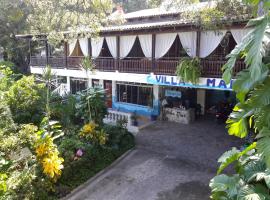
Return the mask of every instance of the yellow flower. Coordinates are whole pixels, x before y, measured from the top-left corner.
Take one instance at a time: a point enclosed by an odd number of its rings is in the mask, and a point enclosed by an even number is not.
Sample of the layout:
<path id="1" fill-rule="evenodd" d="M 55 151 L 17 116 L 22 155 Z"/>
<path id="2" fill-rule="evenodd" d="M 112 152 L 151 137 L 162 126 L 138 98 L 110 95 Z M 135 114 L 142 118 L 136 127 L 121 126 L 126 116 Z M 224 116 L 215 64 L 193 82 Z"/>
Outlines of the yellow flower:
<path id="1" fill-rule="evenodd" d="M 45 155 L 46 153 L 47 155 L 48 150 L 48 146 L 44 143 L 45 144 L 41 144 L 37 146 L 36 150 L 35 150 L 38 157 L 41 157 Z"/>
<path id="2" fill-rule="evenodd" d="M 81 132 L 80 133 L 81 136 L 85 136 L 94 134 L 95 128 L 99 126 L 93 122 L 89 122 L 89 123 L 84 125 Z"/>
<path id="3" fill-rule="evenodd" d="M 107 135 L 103 129 L 101 129 L 101 130 L 97 132 L 97 136 L 98 142 L 100 145 L 105 145 L 107 140 Z"/>
<path id="4" fill-rule="evenodd" d="M 106 141 L 107 140 L 105 136 L 102 135 L 101 137 L 100 135 L 99 142 L 101 145 L 105 145 Z"/>
<path id="5" fill-rule="evenodd" d="M 42 163 L 43 165 L 43 172 L 55 181 L 60 176 L 62 172 L 64 159 L 60 157 L 59 157 L 57 152 L 55 152 L 51 154 L 50 153 L 49 157 L 44 158 Z"/>
<path id="6" fill-rule="evenodd" d="M 43 139 L 38 142 L 37 142 L 35 151 L 37 155 L 38 158 L 39 156 L 39 158 L 44 156 L 53 150 L 54 148 L 53 140 L 50 138 L 47 138 Z"/>

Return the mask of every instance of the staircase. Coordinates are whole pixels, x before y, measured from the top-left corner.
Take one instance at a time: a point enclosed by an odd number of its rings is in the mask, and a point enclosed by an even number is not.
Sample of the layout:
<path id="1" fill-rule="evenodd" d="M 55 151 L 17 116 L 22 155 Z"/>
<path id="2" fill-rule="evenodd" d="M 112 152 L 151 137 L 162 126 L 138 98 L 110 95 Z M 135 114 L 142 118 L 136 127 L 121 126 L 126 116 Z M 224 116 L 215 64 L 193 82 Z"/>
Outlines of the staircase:
<path id="1" fill-rule="evenodd" d="M 62 83 L 56 88 L 56 89 L 51 92 L 54 94 L 60 94 L 58 95 L 63 96 L 67 94 L 68 94 L 67 85 L 68 84 Z"/>

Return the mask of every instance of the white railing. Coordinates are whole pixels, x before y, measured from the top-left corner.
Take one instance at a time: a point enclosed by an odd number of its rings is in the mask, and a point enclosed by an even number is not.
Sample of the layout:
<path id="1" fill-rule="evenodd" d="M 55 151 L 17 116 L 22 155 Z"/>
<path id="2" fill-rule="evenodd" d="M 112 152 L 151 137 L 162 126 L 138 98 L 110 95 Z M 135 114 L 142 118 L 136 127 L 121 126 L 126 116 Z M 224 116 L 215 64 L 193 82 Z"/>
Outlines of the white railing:
<path id="1" fill-rule="evenodd" d="M 132 125 L 132 119 L 131 121 L 132 113 L 127 113 L 113 110 L 109 109 L 108 112 L 108 113 L 103 120 L 106 124 L 116 125 L 118 121 L 122 120 L 126 120 L 127 124 L 127 128 L 130 132 L 135 133 L 137 133 L 139 129 L 138 128 L 137 126 Z"/>
<path id="2" fill-rule="evenodd" d="M 51 93 L 56 94 L 60 94 L 58 95 L 63 96 L 67 94 L 68 92 L 67 88 L 67 84 L 61 83 L 63 84 L 61 84 Z"/>

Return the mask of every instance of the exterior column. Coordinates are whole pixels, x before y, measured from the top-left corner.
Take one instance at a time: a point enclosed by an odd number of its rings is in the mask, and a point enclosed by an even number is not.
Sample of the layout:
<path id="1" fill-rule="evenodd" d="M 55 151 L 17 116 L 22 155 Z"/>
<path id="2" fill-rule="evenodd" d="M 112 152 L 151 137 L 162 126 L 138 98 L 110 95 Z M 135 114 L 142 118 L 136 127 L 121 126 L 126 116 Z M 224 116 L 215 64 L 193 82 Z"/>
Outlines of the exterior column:
<path id="1" fill-rule="evenodd" d="M 200 46 L 201 32 L 202 31 L 198 30 L 197 33 L 196 49 L 196 56 L 199 57 L 200 55 L 199 56 L 200 52 Z"/>
<path id="2" fill-rule="evenodd" d="M 30 68 L 28 68 L 30 71 L 31 61 L 32 54 L 31 43 L 31 39 L 29 39 L 28 43 L 29 41 L 29 66 L 28 67 Z"/>
<path id="3" fill-rule="evenodd" d="M 100 78 L 99 83 L 100 88 L 104 89 L 104 81 L 105 80 L 101 79 Z"/>
<path id="4" fill-rule="evenodd" d="M 88 88 L 92 88 L 93 87 L 92 83 L 92 79 L 90 78 L 88 78 Z"/>
<path id="5" fill-rule="evenodd" d="M 65 40 L 64 42 L 64 52 L 65 56 L 64 54 L 65 58 L 65 67 L 67 70 L 68 60 L 68 44 Z"/>
<path id="6" fill-rule="evenodd" d="M 116 36 L 116 46 L 117 52 L 116 61 L 116 65 L 115 63 L 116 70 L 119 70 L 120 66 L 120 36 L 118 36 L 120 35 Z"/>
<path id="7" fill-rule="evenodd" d="M 200 104 L 201 106 L 201 114 L 204 115 L 205 113 L 205 106 L 206 94 L 206 90 L 204 89 L 197 89 L 197 104 Z"/>
<path id="8" fill-rule="evenodd" d="M 48 42 L 49 41 L 45 40 L 45 44 L 46 54 L 46 65 L 50 64 L 49 63 L 49 49 Z"/>
<path id="9" fill-rule="evenodd" d="M 155 60 L 155 53 L 156 39 L 156 35 L 154 34 L 152 34 L 152 59 L 151 57 L 152 63 L 152 72 L 155 72 L 156 65 Z"/>
<path id="10" fill-rule="evenodd" d="M 70 77 L 69 76 L 65 77 L 67 78 L 67 93 L 70 93 L 71 91 L 71 86 Z"/>
<path id="11" fill-rule="evenodd" d="M 115 104 L 113 103 L 117 101 L 117 94 L 116 85 L 116 81 L 112 81 L 112 104 Z M 111 106 L 113 107 L 113 105 Z"/>
<path id="12" fill-rule="evenodd" d="M 159 85 L 153 85 L 153 114 L 158 116 L 160 113 L 160 108 L 159 103 L 160 105 L 159 96 L 159 89 L 160 89 Z"/>

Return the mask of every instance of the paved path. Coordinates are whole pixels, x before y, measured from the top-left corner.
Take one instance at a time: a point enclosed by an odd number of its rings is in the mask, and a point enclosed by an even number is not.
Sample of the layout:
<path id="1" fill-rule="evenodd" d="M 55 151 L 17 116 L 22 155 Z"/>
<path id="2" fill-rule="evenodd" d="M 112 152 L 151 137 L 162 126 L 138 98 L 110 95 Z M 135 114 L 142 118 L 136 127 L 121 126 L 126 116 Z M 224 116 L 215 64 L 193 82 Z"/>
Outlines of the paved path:
<path id="1" fill-rule="evenodd" d="M 217 165 L 216 160 L 223 152 L 234 146 L 239 146 L 239 141 L 235 138 L 227 135 L 223 125 L 218 125 L 214 122 L 208 121 L 198 121 L 191 125 L 183 125 L 166 122 L 159 122 L 145 129 L 136 136 L 137 146 L 135 150 L 111 169 L 83 188 L 79 191 L 72 195 L 69 199 L 84 200 L 84 199 L 95 200 L 205 200 L 209 199 L 209 192 L 208 185 L 209 181 L 215 174 Z"/>

